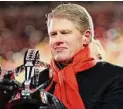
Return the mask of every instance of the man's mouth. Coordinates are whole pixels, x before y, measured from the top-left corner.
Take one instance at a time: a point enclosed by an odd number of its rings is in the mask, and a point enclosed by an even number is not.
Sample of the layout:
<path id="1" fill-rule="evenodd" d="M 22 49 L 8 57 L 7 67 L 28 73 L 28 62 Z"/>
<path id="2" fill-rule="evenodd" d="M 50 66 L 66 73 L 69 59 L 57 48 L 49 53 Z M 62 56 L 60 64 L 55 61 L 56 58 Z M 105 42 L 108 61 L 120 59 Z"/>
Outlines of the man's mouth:
<path id="1" fill-rule="evenodd" d="M 55 47 L 54 50 L 62 50 L 67 49 L 67 47 Z"/>

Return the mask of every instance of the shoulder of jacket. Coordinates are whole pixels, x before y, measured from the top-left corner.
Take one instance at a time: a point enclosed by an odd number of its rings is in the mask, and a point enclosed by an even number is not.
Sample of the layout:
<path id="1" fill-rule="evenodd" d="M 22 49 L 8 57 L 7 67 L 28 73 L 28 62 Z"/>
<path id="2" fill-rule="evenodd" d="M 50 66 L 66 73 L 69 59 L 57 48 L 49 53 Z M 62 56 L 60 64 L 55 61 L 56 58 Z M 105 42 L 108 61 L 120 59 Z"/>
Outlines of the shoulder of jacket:
<path id="1" fill-rule="evenodd" d="M 106 71 L 114 73 L 112 72 L 118 72 L 122 74 L 123 74 L 123 67 L 121 66 L 116 65 L 108 62 L 102 61 L 104 62 L 98 62 L 97 64 L 101 69 Z"/>

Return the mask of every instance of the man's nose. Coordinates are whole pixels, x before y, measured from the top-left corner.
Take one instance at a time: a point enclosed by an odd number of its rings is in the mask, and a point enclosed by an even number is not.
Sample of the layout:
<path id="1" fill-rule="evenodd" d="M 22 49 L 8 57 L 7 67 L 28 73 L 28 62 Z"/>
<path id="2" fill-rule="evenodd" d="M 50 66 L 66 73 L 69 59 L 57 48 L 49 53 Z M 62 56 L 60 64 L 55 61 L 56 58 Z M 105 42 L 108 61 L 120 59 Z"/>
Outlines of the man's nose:
<path id="1" fill-rule="evenodd" d="M 61 35 L 61 33 L 57 33 L 55 40 L 54 44 L 55 43 L 57 45 L 59 45 L 63 43 L 62 33 Z"/>
<path id="2" fill-rule="evenodd" d="M 62 34 L 59 32 L 57 32 L 56 39 L 58 40 L 62 40 Z"/>

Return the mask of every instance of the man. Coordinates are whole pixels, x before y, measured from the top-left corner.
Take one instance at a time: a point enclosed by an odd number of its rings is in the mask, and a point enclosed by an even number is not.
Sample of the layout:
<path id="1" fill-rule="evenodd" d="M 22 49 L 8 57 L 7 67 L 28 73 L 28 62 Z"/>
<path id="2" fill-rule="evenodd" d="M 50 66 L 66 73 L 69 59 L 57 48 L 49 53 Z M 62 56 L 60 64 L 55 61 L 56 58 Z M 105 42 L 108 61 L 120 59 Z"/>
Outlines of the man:
<path id="1" fill-rule="evenodd" d="M 96 57 L 91 54 L 91 50 L 90 44 L 93 43 L 94 30 L 93 29 L 93 23 L 91 18 L 89 14 L 86 10 L 86 9 L 78 5 L 74 4 L 61 4 L 52 11 L 48 16 L 47 24 L 49 37 L 50 39 L 50 45 L 52 56 L 53 57 L 51 61 L 51 68 L 49 71 L 51 82 L 45 90 L 49 92 L 55 96 L 64 104 L 67 109 L 123 109 L 123 72 L 123 68 L 121 67 L 116 66 L 106 62 L 96 62 Z M 48 73 L 48 69 L 44 70 L 46 71 L 40 73 L 40 84 L 44 83 L 45 81 L 49 80 Z M 28 107 L 29 109 L 33 108 L 32 105 L 27 105 L 27 107 L 24 106 L 22 109 L 24 109 Z M 18 109 L 20 106 L 17 108 L 15 109 Z"/>
<path id="2" fill-rule="evenodd" d="M 120 67 L 106 62 L 96 62 L 96 60 L 90 55 L 90 51 L 89 46 L 93 41 L 94 32 L 93 27 L 93 23 L 91 17 L 87 11 L 86 10 L 86 9 L 79 5 L 70 3 L 68 4 L 62 4 L 56 7 L 52 12 L 48 14 L 47 19 L 47 25 L 49 37 L 49 42 L 53 59 L 51 61 L 51 70 L 53 75 L 51 83 L 46 89 L 48 91 L 57 97 L 67 108 L 68 109 L 123 109 L 123 68 Z"/>

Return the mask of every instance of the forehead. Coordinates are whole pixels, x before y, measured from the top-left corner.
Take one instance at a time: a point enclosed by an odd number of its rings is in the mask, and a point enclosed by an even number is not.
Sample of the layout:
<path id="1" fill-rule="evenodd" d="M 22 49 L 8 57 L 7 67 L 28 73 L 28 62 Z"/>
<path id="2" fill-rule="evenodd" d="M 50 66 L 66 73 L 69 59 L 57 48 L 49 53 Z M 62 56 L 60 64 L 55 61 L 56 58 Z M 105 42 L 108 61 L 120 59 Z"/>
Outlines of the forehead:
<path id="1" fill-rule="evenodd" d="M 57 18 L 53 18 L 51 19 L 50 20 L 48 26 L 48 31 L 55 31 L 63 29 L 75 29 L 75 26 L 73 22 L 67 19 Z"/>

